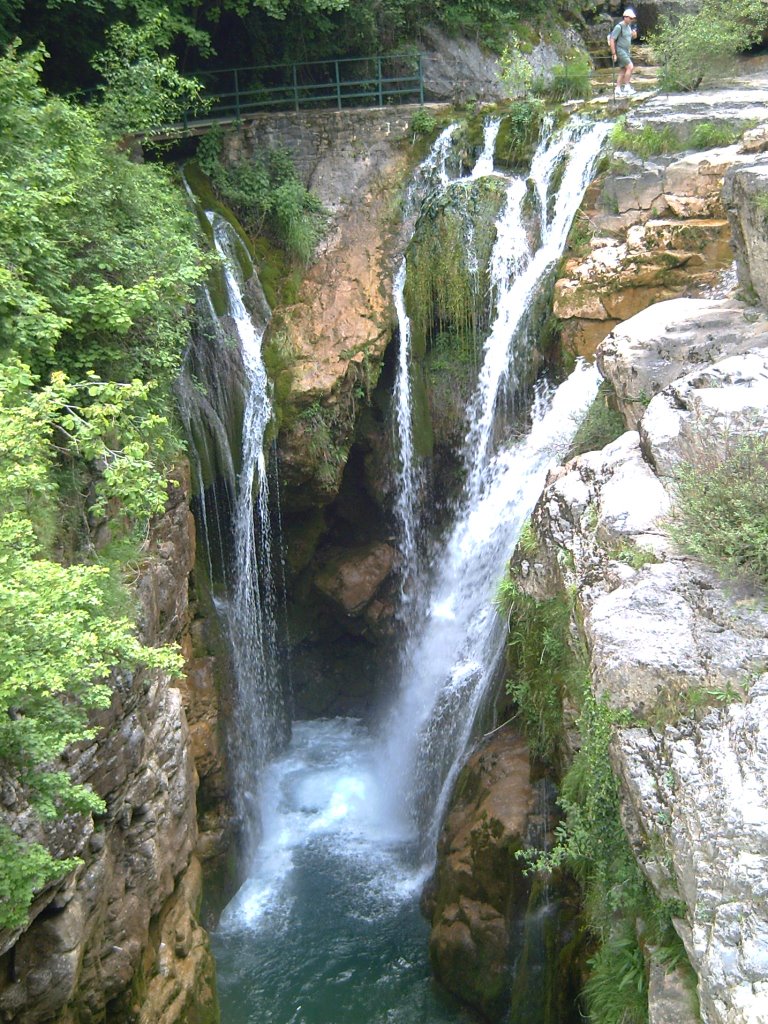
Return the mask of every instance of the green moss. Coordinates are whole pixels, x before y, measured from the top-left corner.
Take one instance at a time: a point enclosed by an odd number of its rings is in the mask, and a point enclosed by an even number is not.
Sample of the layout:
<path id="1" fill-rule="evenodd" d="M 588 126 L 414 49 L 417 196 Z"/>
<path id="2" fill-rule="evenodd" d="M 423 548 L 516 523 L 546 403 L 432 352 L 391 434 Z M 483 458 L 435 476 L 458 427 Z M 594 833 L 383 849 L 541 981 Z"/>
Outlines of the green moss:
<path id="1" fill-rule="evenodd" d="M 496 218 L 506 195 L 503 185 L 494 178 L 485 178 L 478 181 L 457 183 L 431 202 L 422 214 L 407 253 L 408 267 L 405 300 L 413 324 L 414 352 L 418 354 L 427 347 L 434 333 L 447 330 L 476 333 L 484 314 L 485 298 L 488 286 L 488 265 L 496 233 Z M 474 273 L 468 261 L 467 234 L 473 225 L 473 244 L 478 270 Z"/>
<path id="2" fill-rule="evenodd" d="M 577 430 L 568 453 L 568 458 L 590 451 L 598 451 L 623 434 L 626 429 L 622 415 L 611 405 L 614 393 L 612 387 L 607 381 L 603 381 L 598 388 L 598 392 L 584 419 Z"/>
<path id="3" fill-rule="evenodd" d="M 544 107 L 536 100 L 521 100 L 512 103 L 501 121 L 495 147 L 495 164 L 510 171 L 527 170 L 538 140 Z"/>
<path id="4" fill-rule="evenodd" d="M 292 388 L 294 376 L 295 353 L 290 343 L 290 339 L 286 330 L 278 325 L 268 332 L 262 347 L 262 358 L 272 386 L 273 419 L 265 437 L 265 443 L 269 444 L 283 426 L 292 418 Z"/>
<path id="5" fill-rule="evenodd" d="M 416 455 L 422 458 L 429 458 L 433 455 L 435 441 L 430 408 L 429 396 L 423 373 L 420 367 L 412 364 L 411 371 L 411 388 L 413 435 L 413 444 Z"/>

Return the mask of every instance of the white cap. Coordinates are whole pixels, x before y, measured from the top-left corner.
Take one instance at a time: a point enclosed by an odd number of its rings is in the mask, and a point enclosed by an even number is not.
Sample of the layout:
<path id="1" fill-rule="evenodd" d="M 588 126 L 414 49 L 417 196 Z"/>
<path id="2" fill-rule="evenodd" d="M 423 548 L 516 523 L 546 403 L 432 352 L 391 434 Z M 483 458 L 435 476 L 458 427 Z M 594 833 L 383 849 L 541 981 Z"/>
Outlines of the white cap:
<path id="1" fill-rule="evenodd" d="M 623 17 L 628 17 L 635 18 L 636 16 L 635 12 L 631 8 L 627 8 L 623 13 Z"/>

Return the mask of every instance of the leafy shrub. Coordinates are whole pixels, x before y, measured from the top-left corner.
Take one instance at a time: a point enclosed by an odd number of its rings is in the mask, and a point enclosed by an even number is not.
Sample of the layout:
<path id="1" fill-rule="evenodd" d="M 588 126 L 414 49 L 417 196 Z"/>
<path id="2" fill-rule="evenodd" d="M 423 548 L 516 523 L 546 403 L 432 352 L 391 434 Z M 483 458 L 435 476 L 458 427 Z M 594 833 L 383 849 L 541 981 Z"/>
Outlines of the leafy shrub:
<path id="1" fill-rule="evenodd" d="M 415 112 L 410 121 L 409 127 L 414 139 L 420 135 L 429 136 L 435 131 L 437 123 L 435 117 L 427 110 L 422 108 Z"/>
<path id="2" fill-rule="evenodd" d="M 725 431 L 702 438 L 690 452 L 687 462 L 678 471 L 676 483 L 676 504 L 672 526 L 673 536 L 686 551 L 700 558 L 724 574 L 734 573 L 756 579 L 762 586 L 768 586 L 768 439 L 760 435 L 732 436 Z"/>
<path id="3" fill-rule="evenodd" d="M 514 99 L 524 97 L 530 92 L 533 81 L 533 69 L 521 50 L 518 38 L 513 34 L 502 50 L 499 60 L 501 71 L 500 77 L 510 98 Z"/>
<path id="4" fill-rule="evenodd" d="M 165 52 L 172 42 L 178 25 L 166 9 L 160 11 L 136 28 L 118 22 L 107 31 L 107 47 L 93 58 L 92 64 L 101 74 L 106 84 L 100 87 L 101 102 L 97 115 L 103 130 L 117 138 L 122 138 L 129 133 L 151 134 L 180 121 L 185 113 L 204 109 L 201 83 L 195 79 L 182 76 L 178 71 L 175 57 Z"/>
<path id="5" fill-rule="evenodd" d="M 254 235 L 265 232 L 293 258 L 304 265 L 310 261 L 326 227 L 328 215 L 320 200 L 305 187 L 299 178 L 289 152 L 279 148 L 268 150 L 264 155 L 226 164 L 221 160 L 222 135 L 217 131 L 210 131 L 198 146 L 198 160 L 202 169 L 209 177 L 221 199 L 232 207 L 243 225 Z"/>
<path id="6" fill-rule="evenodd" d="M 673 21 L 666 17 L 661 19 L 657 30 L 648 37 L 656 60 L 661 67 L 659 82 L 661 88 L 670 91 L 689 91 L 695 89 L 704 81 L 720 81 L 732 66 L 736 55 L 758 42 L 768 24 L 768 8 L 763 0 L 703 0 L 696 10 Z"/>
<path id="7" fill-rule="evenodd" d="M 42 377 L 55 367 L 77 377 L 91 369 L 106 379 L 153 378 L 166 383 L 176 375 L 187 338 L 194 286 L 205 277 L 205 258 L 197 241 L 196 225 L 181 194 L 160 165 L 133 163 L 105 139 L 93 114 L 63 100 L 48 96 L 39 84 L 43 58 L 39 51 L 21 56 L 12 51 L 0 61 L 0 348 L 18 353 Z"/>

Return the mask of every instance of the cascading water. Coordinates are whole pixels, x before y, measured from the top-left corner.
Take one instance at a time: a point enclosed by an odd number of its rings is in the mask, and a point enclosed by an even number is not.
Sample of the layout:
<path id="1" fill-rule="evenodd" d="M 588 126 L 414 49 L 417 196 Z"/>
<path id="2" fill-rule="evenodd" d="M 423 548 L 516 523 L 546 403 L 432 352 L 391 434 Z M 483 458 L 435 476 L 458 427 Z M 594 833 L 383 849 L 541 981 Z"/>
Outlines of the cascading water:
<path id="1" fill-rule="evenodd" d="M 528 250 L 514 219 L 527 191 L 523 181 L 511 181 L 494 259 L 496 320 L 487 343 L 472 415 L 489 422 L 469 427 L 466 444 L 476 446 L 475 455 L 464 455 L 469 479 L 453 525 L 435 558 L 431 589 L 418 602 L 426 609 L 423 625 L 409 636 L 400 695 L 382 737 L 373 737 L 363 724 L 350 718 L 296 723 L 291 747 L 262 771 L 263 839 L 250 868 L 250 877 L 226 911 L 215 939 L 223 1018 L 231 1024 L 413 1024 L 456 1024 L 469 1019 L 455 1004 L 432 988 L 426 954 L 426 926 L 417 908 L 418 893 L 430 868 L 435 829 L 481 701 L 493 678 L 504 630 L 493 609 L 493 589 L 550 467 L 565 450 L 597 387 L 597 372 L 582 365 L 556 390 L 539 386 L 529 435 L 505 447 L 493 433 L 493 413 L 511 374 L 498 365 L 524 346 L 527 314 L 538 281 L 545 279 L 580 201 L 605 130 L 584 125 L 548 140 L 538 176 L 541 248 Z M 407 473 L 399 480 L 416 480 L 403 439 L 403 424 L 410 425 L 407 328 L 401 320 L 400 450 Z M 440 159 L 429 172 L 434 186 L 445 188 L 449 135 L 441 141 Z M 555 199 L 545 194 L 559 160 L 565 189 Z M 412 545 L 415 570 L 418 535 L 413 525 Z M 415 499 L 401 506 L 414 515 Z"/>
<path id="2" fill-rule="evenodd" d="M 393 401 L 397 433 L 398 455 L 397 487 L 394 508 L 400 536 L 401 577 L 404 583 L 402 598 L 405 603 L 409 600 L 408 584 L 418 572 L 417 529 L 418 473 L 414 456 L 412 394 L 410 374 L 411 360 L 411 326 L 405 305 L 406 261 L 403 257 L 396 274 L 393 285 L 393 301 L 397 317 L 399 342 Z M 412 221 L 420 206 L 427 197 L 431 199 L 443 192 L 453 181 L 448 171 L 451 146 L 458 124 L 452 124 L 441 132 L 426 158 L 415 171 L 405 200 L 405 218 Z M 470 176 L 471 181 L 493 172 L 493 156 L 501 118 L 490 118 L 484 128 L 484 143 Z M 476 276 L 478 268 L 473 246 L 473 226 L 470 221 L 467 225 L 468 266 Z"/>
<path id="3" fill-rule="evenodd" d="M 526 184 L 513 179 L 497 229 L 497 240 L 491 262 L 497 315 L 487 340 L 465 446 L 466 490 L 450 535 L 434 560 L 437 569 L 428 600 L 424 627 L 409 638 L 400 697 L 388 726 L 387 759 L 401 766 L 402 796 L 425 829 L 426 849 L 432 849 L 443 810 L 484 694 L 493 679 L 504 635 L 493 607 L 493 587 L 512 551 L 522 525 L 541 490 L 550 461 L 570 442 L 575 416 L 597 386 L 596 370 L 579 370 L 555 393 L 549 414 L 535 419 L 529 436 L 517 446 L 491 454 L 495 410 L 503 387 L 516 375 L 516 364 L 531 344 L 526 335 L 528 315 L 536 292 L 561 254 L 571 221 L 581 202 L 608 127 L 574 120 L 556 137 L 545 136 L 532 161 L 532 173 L 539 204 L 541 245 L 532 252 L 520 216 Z M 551 214 L 548 184 L 564 159 L 561 182 Z"/>
<path id="4" fill-rule="evenodd" d="M 201 435 L 191 427 L 190 434 L 198 445 L 206 445 L 208 434 L 214 436 L 219 471 L 225 482 L 227 527 L 220 522 L 215 532 L 223 565 L 225 595 L 215 601 L 229 637 L 235 685 L 235 709 L 229 729 L 235 800 L 247 847 L 254 847 L 259 835 L 259 805 L 257 787 L 260 769 L 287 740 L 287 715 L 277 665 L 276 599 L 272 565 L 269 482 L 264 452 L 265 434 L 272 415 L 267 374 L 262 360 L 261 343 L 271 312 L 256 277 L 250 278 L 248 308 L 241 269 L 242 245 L 232 225 L 219 214 L 206 211 L 222 270 L 227 312 L 217 318 L 209 290 L 203 295 L 213 328 L 207 338 L 207 365 L 203 371 L 199 351 L 195 367 L 203 380 L 187 367 L 187 398 L 194 392 L 193 410 L 205 404 L 207 431 Z M 232 363 L 231 346 L 235 339 L 243 381 L 241 394 L 242 418 L 238 474 L 230 449 L 233 442 L 224 424 L 231 416 L 226 410 L 232 378 L 225 385 L 217 373 L 217 362 Z M 211 557 L 212 534 L 201 465 L 212 460 L 210 451 L 199 451 L 196 460 L 199 491 L 198 501 L 212 578 L 214 574 Z M 220 515 L 218 503 L 212 503 L 216 516 Z M 221 539 L 229 532 L 227 544 Z"/>

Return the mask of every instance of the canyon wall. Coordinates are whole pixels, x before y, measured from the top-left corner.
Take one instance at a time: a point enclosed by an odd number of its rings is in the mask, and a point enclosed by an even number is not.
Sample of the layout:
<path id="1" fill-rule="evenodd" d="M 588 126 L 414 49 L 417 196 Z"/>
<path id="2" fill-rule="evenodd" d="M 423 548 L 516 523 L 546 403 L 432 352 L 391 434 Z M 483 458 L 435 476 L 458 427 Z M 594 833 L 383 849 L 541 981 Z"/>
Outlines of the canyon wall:
<path id="1" fill-rule="evenodd" d="M 202 888 L 196 808 L 198 738 L 204 721 L 200 707 L 215 700 L 210 679 L 194 661 L 180 680 L 161 672 L 114 670 L 112 706 L 96 716 L 97 736 L 69 751 L 66 766 L 76 781 L 90 784 L 107 805 L 103 815 L 71 815 L 46 828 L 45 838 L 56 855 L 82 859 L 74 873 L 40 893 L 32 905 L 30 925 L 22 933 L 0 935 L 3 967 L 0 983 L 0 1019 L 21 1024 L 92 1024 L 122 1018 L 149 1024 L 210 1024 L 218 1019 L 213 963 L 207 935 L 197 920 Z M 142 640 L 152 645 L 180 641 L 189 650 L 188 578 L 194 564 L 195 528 L 189 508 L 187 473 L 181 470 L 170 487 L 166 512 L 153 526 L 137 589 Z M 210 753 L 198 760 L 201 773 L 211 774 Z M 190 727 L 184 706 L 198 710 Z M 30 821 L 28 838 L 41 838 Z M 21 808 L 11 804 L 20 821 L 26 820 Z M 5 807 L 14 796 L 3 789 Z"/>

